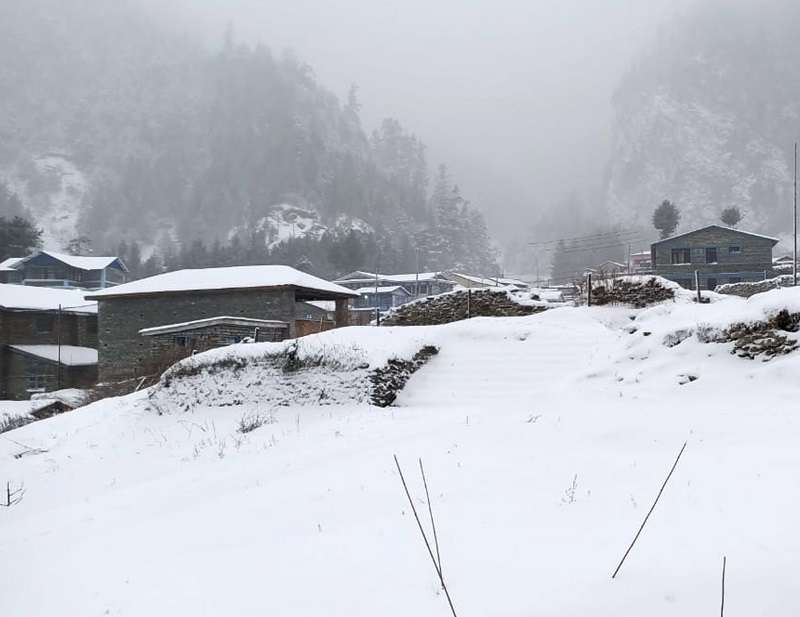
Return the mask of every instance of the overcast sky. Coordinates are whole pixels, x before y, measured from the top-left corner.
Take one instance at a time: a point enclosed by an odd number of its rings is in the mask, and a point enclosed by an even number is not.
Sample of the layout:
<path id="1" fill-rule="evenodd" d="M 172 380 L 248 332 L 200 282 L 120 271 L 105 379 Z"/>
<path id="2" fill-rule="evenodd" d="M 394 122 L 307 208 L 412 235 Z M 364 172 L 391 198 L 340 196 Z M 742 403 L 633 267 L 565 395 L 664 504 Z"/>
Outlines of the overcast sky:
<path id="1" fill-rule="evenodd" d="M 174 0 L 177 22 L 221 40 L 226 22 L 232 22 L 237 38 L 265 43 L 277 51 L 288 46 L 313 67 L 321 82 L 343 99 L 351 82 L 358 84 L 365 127 L 371 131 L 384 116 L 394 116 L 428 144 L 431 165 L 447 162 L 466 197 L 482 208 L 495 231 L 503 235 L 510 229 L 518 229 L 519 212 L 529 221 L 535 212 L 574 190 L 599 201 L 608 144 L 611 94 L 627 66 L 657 33 L 658 26 L 694 0 Z"/>

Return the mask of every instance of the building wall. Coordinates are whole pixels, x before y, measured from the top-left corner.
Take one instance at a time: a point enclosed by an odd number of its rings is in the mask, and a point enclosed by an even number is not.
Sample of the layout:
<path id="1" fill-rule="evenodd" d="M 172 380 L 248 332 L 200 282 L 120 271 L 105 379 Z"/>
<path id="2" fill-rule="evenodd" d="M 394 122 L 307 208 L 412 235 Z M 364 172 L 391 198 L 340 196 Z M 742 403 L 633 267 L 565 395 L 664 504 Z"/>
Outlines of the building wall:
<path id="1" fill-rule="evenodd" d="M 768 239 L 745 235 L 729 230 L 712 228 L 707 230 L 702 230 L 669 241 L 657 243 L 652 246 L 653 269 L 656 274 L 677 282 L 688 288 L 694 288 L 694 270 L 699 271 L 701 288 L 712 288 L 716 285 L 744 281 L 759 281 L 772 275 L 772 254 L 773 242 Z M 690 249 L 691 264 L 672 264 L 672 249 Z M 717 261 L 713 263 L 706 263 L 705 248 L 717 248 Z M 741 251 L 737 254 L 729 252 L 730 246 L 739 246 Z"/>
<path id="2" fill-rule="evenodd" d="M 6 349 L 0 351 L 0 398 L 12 400 L 25 400 L 30 398 L 33 391 L 50 391 L 62 388 L 84 388 L 93 386 L 97 379 L 97 365 L 74 367 L 62 367 L 60 377 L 57 364 Z M 31 386 L 38 388 L 31 391 Z"/>
<path id="3" fill-rule="evenodd" d="M 281 290 L 251 290 L 215 292 L 191 292 L 176 294 L 161 294 L 148 297 L 99 298 L 99 338 L 98 353 L 99 377 L 101 381 L 115 381 L 149 374 L 146 369 L 152 362 L 149 337 L 144 337 L 139 334 L 140 329 L 225 315 L 286 321 L 290 324 L 289 337 L 294 336 L 295 293 L 293 289 Z"/>
<path id="4" fill-rule="evenodd" d="M 60 335 L 60 344 L 90 347 L 96 347 L 97 341 L 97 315 L 84 315 L 62 312 L 60 318 L 55 311 L 8 311 L 0 309 L 0 344 L 57 344 Z M 50 325 L 47 329 L 40 327 L 46 324 Z"/>

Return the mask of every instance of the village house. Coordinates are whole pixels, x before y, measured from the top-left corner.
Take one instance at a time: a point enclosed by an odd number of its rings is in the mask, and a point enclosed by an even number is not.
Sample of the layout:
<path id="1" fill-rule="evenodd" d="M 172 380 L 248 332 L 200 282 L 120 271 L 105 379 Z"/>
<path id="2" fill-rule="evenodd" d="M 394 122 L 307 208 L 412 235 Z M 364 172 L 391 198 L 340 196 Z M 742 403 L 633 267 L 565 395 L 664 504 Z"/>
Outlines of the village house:
<path id="1" fill-rule="evenodd" d="M 124 263 L 117 257 L 76 256 L 41 250 L 28 257 L 6 259 L 0 265 L 0 283 L 11 283 L 31 286 L 71 288 L 89 290 L 103 289 L 126 282 L 128 271 Z"/>
<path id="2" fill-rule="evenodd" d="M 412 299 L 412 295 L 402 286 L 391 286 L 365 287 L 355 290 L 360 296 L 354 303 L 354 309 L 359 310 L 373 310 L 387 311 L 394 307 L 402 305 Z"/>
<path id="3" fill-rule="evenodd" d="M 695 289 L 694 272 L 698 272 L 701 288 L 712 290 L 719 284 L 759 281 L 772 276 L 772 251 L 778 240 L 770 237 L 716 225 L 709 226 L 681 234 L 651 244 L 651 257 L 654 273 L 690 289 Z"/>
<path id="4" fill-rule="evenodd" d="M 435 295 L 451 291 L 455 285 L 444 272 L 427 272 L 400 274 L 379 274 L 362 271 L 354 271 L 338 279 L 333 283 L 355 290 L 363 288 L 386 287 L 402 286 L 410 293 L 410 299 L 431 295 Z"/>
<path id="5" fill-rule="evenodd" d="M 635 252 L 630 254 L 630 274 L 647 274 L 651 273 L 652 267 L 652 260 L 650 251 L 644 251 L 640 252 Z"/>
<path id="6" fill-rule="evenodd" d="M 279 340 L 295 337 L 298 332 L 297 320 L 298 304 L 311 301 L 327 301 L 335 303 L 335 326 L 349 325 L 349 301 L 359 295 L 353 291 L 286 266 L 265 265 L 183 270 L 166 273 L 89 294 L 85 298 L 98 301 L 99 345 L 99 372 L 101 381 L 116 381 L 148 375 L 163 367 L 164 361 L 192 353 L 199 345 L 202 349 L 229 344 L 244 337 L 260 340 Z"/>
<path id="7" fill-rule="evenodd" d="M 528 289 L 531 286 L 527 283 L 518 279 L 502 277 L 483 277 L 456 272 L 448 272 L 445 275 L 450 281 L 465 288 L 513 287 L 522 290 Z"/>
<path id="8" fill-rule="evenodd" d="M 76 290 L 30 287 L 0 283 L 0 399 L 20 400 L 30 398 L 31 394 L 66 388 L 81 388 L 91 386 L 97 381 L 97 304 L 83 299 L 83 292 Z"/>

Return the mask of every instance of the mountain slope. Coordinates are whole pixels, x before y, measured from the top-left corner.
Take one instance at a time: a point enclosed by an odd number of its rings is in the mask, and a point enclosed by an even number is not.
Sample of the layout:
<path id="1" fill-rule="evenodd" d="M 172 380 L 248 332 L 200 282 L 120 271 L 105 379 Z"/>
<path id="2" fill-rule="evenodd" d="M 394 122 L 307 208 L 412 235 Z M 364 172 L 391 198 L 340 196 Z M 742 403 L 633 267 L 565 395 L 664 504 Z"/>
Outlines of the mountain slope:
<path id="1" fill-rule="evenodd" d="M 753 230 L 779 234 L 791 227 L 792 144 L 800 130 L 800 68 L 795 61 L 800 53 L 800 46 L 793 28 L 800 18 L 800 6 L 788 0 L 771 0 L 756 4 L 749 2 L 705 2 L 667 26 L 649 51 L 643 55 L 621 83 L 614 98 L 615 117 L 612 150 L 607 179 L 606 204 L 614 221 L 650 226 L 649 218 L 655 206 L 666 198 L 678 203 L 684 228 L 718 221 L 722 209 L 737 205 L 745 215 L 742 225 Z"/>

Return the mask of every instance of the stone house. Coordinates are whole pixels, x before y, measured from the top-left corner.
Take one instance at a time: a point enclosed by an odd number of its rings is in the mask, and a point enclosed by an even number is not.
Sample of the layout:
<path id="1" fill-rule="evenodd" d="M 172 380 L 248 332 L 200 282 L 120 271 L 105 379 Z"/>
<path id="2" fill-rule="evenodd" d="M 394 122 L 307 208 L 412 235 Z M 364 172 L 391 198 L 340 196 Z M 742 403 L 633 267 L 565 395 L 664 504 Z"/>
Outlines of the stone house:
<path id="1" fill-rule="evenodd" d="M 89 290 L 102 289 L 127 282 L 128 269 L 118 257 L 77 256 L 41 250 L 28 257 L 7 259 L 0 263 L 0 283 L 11 283 L 43 287 L 59 287 Z"/>
<path id="2" fill-rule="evenodd" d="M 99 347 L 99 373 L 101 381 L 116 381 L 149 375 L 165 355 L 176 354 L 175 348 L 188 346 L 189 330 L 207 330 L 206 345 L 214 346 L 231 342 L 221 330 L 214 333 L 214 328 L 237 326 L 232 320 L 257 320 L 281 323 L 280 328 L 265 328 L 270 332 L 281 332 L 276 338 L 292 338 L 298 333 L 295 319 L 298 303 L 310 301 L 334 301 L 336 326 L 348 324 L 349 301 L 359 296 L 353 291 L 286 266 L 265 265 L 183 270 L 166 273 L 89 294 L 85 298 L 98 301 Z M 248 332 L 254 331 L 255 322 L 242 322 Z M 166 351 L 164 341 L 168 334 L 172 349 Z"/>
<path id="3" fill-rule="evenodd" d="M 758 281 L 771 277 L 772 271 L 772 251 L 778 240 L 770 237 L 717 225 L 712 225 L 684 233 L 651 244 L 651 257 L 653 272 L 690 289 L 695 288 L 694 273 L 698 272 L 701 288 L 713 290 L 719 284 Z"/>
<path id="4" fill-rule="evenodd" d="M 83 299 L 83 292 L 75 290 L 41 288 L 18 285 L 0 284 L 0 399 L 27 399 L 34 393 L 73 387 L 80 388 L 94 385 L 97 374 L 97 304 Z"/>

